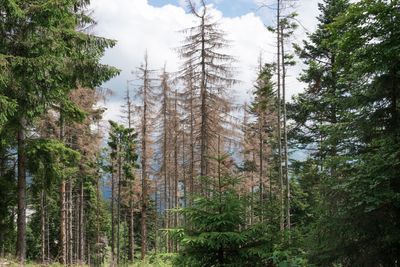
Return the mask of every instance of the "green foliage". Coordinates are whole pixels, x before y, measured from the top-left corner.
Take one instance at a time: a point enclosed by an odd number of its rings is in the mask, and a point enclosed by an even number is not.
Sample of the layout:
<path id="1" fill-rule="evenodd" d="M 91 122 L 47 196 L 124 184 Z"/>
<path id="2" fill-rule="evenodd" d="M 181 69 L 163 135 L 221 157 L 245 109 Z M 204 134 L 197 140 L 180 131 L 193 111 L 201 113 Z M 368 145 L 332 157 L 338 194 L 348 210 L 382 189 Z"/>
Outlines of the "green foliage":
<path id="1" fill-rule="evenodd" d="M 248 203 L 247 198 L 240 196 L 236 189 L 238 179 L 224 172 L 218 177 L 203 177 L 210 186 L 205 194 L 194 198 L 191 206 L 175 210 L 185 217 L 186 225 L 181 229 L 169 229 L 171 236 L 180 243 L 181 249 L 173 264 L 177 266 L 263 266 L 276 264 L 280 266 L 306 266 L 301 264 L 279 265 L 286 262 L 298 261 L 289 255 L 285 258 L 276 255 L 276 245 L 280 244 L 284 239 L 279 232 L 279 223 L 262 222 L 251 225 L 246 225 L 246 207 Z M 223 161 L 224 157 L 216 159 L 219 164 Z"/>
<path id="2" fill-rule="evenodd" d="M 267 109 L 271 109 L 274 105 L 275 101 L 274 84 L 272 80 L 274 70 L 274 66 L 270 64 L 265 64 L 259 72 L 257 82 L 254 93 L 253 93 L 255 98 L 252 105 L 251 110 L 253 112 L 258 113 L 262 111 L 266 111 Z"/>
<path id="3" fill-rule="evenodd" d="M 14 243 L 16 239 L 16 232 L 14 226 L 14 219 L 13 208 L 16 204 L 16 199 L 15 195 L 16 189 L 15 175 L 15 171 L 13 167 L 13 160 L 9 158 L 6 152 L 1 149 L 0 152 L 0 202 L 1 203 L 0 210 L 0 249 L 6 253 L 13 253 L 14 249 Z"/>
<path id="4" fill-rule="evenodd" d="M 0 114 L 0 131 L 2 131 L 4 126 L 4 125 L 8 120 L 14 113 L 16 111 L 17 105 L 15 101 L 5 96 L 1 95 L 0 96 L 0 110 L 2 111 Z"/>
<path id="5" fill-rule="evenodd" d="M 315 263 L 322 266 L 337 264 L 345 266 L 358 266 L 373 265 L 392 266 L 399 260 L 400 250 L 400 228 L 398 168 L 400 160 L 399 133 L 400 124 L 398 99 L 400 95 L 399 80 L 399 30 L 398 1 L 384 1 L 366 0 L 351 4 L 344 0 L 327 0 L 320 7 L 322 13 L 319 18 L 320 24 L 316 32 L 310 35 L 310 42 L 305 42 L 304 49 L 297 49 L 308 66 L 301 79 L 309 84 L 309 88 L 295 99 L 291 114 L 298 126 L 292 136 L 299 146 L 314 151 L 306 162 L 298 163 L 297 181 L 294 185 L 295 210 L 294 219 L 298 222 L 307 222 L 308 226 L 304 228 L 306 246 L 310 253 L 310 259 Z"/>
<path id="6" fill-rule="evenodd" d="M 84 10 L 90 1 L 72 0 L 53 1 L 49 0 L 1 0 L 0 5 L 0 134 L 1 151 L 3 156 L 3 147 L 11 151 L 18 151 L 18 161 L 22 161 L 27 153 L 28 159 L 27 166 L 33 177 L 27 204 L 37 208 L 39 202 L 38 193 L 45 190 L 47 200 L 55 204 L 48 209 L 52 217 L 50 224 L 55 223 L 50 228 L 52 240 L 58 240 L 56 221 L 60 213 L 57 209 L 57 197 L 55 185 L 62 179 L 73 176 L 78 169 L 79 154 L 56 141 L 49 139 L 35 139 L 38 134 L 26 134 L 34 127 L 37 120 L 51 109 L 59 112 L 62 119 L 67 122 L 72 121 L 82 122 L 86 114 L 74 102 L 69 100 L 69 93 L 79 87 L 95 88 L 118 73 L 117 69 L 99 63 L 106 49 L 115 45 L 115 41 L 94 36 L 80 30 L 93 22 Z M 27 148 L 21 145 L 21 149 L 16 149 L 15 137 L 17 132 L 34 140 L 27 140 Z M 35 228 L 33 217 L 28 242 L 37 240 L 38 228 Z M 57 245 L 51 243 L 52 255 L 59 254 Z M 26 171 L 22 163 L 20 179 L 23 182 Z M 34 256 L 36 246 L 32 245 L 28 253 Z M 3 168 L 7 160 L 2 158 L 0 164 Z M 25 190 L 21 187 L 18 192 L 20 197 Z M 4 203 L 15 201 L 7 198 Z M 5 221 L 10 217 L 6 214 Z M 10 224 L 14 224 L 13 217 Z"/>
<path id="7" fill-rule="evenodd" d="M 143 261 L 136 261 L 135 264 L 128 266 L 137 267 L 170 267 L 174 266 L 173 261 L 176 256 L 176 255 L 171 253 L 167 253 L 161 254 L 163 253 L 160 253 L 156 254 L 151 254 Z"/>
<path id="8" fill-rule="evenodd" d="M 40 177 L 48 179 L 45 184 L 48 186 L 52 182 L 50 179 L 58 179 L 70 176 L 77 171 L 77 164 L 80 158 L 80 153 L 67 147 L 60 141 L 52 139 L 36 139 L 29 142 L 27 147 L 28 167 L 31 173 Z"/>
<path id="9" fill-rule="evenodd" d="M 122 168 L 124 172 L 124 177 L 129 180 L 134 180 L 134 169 L 138 167 L 137 163 L 136 163 L 138 156 L 136 152 L 136 141 L 137 135 L 133 128 L 127 128 L 112 121 L 109 122 L 111 126 L 111 130 L 109 134 L 109 140 L 108 144 L 111 149 L 111 158 L 115 160 L 121 159 Z"/>
<path id="10" fill-rule="evenodd" d="M 346 179 L 341 179 L 330 186 L 331 192 L 340 198 L 336 203 L 337 213 L 330 215 L 332 222 L 339 224 L 342 235 L 335 238 L 332 246 L 324 247 L 333 250 L 340 246 L 337 257 L 343 262 L 350 262 L 357 265 L 371 264 L 388 266 L 393 265 L 399 260 L 400 250 L 399 230 L 400 226 L 399 198 L 400 190 L 398 177 L 400 158 L 399 134 L 400 124 L 400 108 L 398 102 L 400 96 L 399 73 L 400 52 L 398 44 L 400 30 L 398 13 L 399 1 L 379 1 L 365 0 L 351 5 L 348 11 L 337 19 L 330 27 L 335 38 L 335 44 L 339 47 L 338 62 L 344 69 L 344 79 L 350 84 L 348 97 L 345 102 L 346 116 L 342 123 L 333 127 L 340 139 L 351 138 L 349 149 L 338 158 L 341 173 L 345 175 Z M 330 229 L 336 225 L 328 223 L 326 228 Z"/>
<path id="11" fill-rule="evenodd" d="M 18 108 L 17 116 L 24 115 L 30 117 L 35 117 L 41 114 L 51 105 L 57 105 L 66 98 L 67 93 L 78 86 L 86 86 L 92 88 L 99 85 L 113 76 L 118 72 L 114 69 L 98 63 L 105 49 L 114 45 L 113 41 L 76 31 L 78 21 L 74 12 L 75 1 L 62 1 L 58 2 L 42 0 L 43 1 L 5 1 L 6 3 L 2 8 L 2 26 L 0 30 L 1 39 L 0 46 L 1 63 L 3 67 L 1 72 L 0 95 L 7 97 L 16 103 Z M 7 34 L 8 38 L 4 38 Z"/>

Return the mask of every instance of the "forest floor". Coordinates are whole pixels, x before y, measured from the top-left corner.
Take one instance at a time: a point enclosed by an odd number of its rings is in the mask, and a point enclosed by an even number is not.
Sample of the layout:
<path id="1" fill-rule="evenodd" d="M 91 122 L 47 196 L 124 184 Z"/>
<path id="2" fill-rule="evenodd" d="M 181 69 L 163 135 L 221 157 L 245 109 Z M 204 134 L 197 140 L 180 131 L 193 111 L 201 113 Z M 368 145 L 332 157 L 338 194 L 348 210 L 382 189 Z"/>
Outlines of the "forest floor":
<path id="1" fill-rule="evenodd" d="M 128 267 L 168 267 L 172 266 L 170 263 L 161 261 L 162 260 L 158 260 L 152 263 L 144 262 L 139 262 L 133 265 L 129 265 Z M 0 267 L 17 267 L 21 266 L 19 263 L 13 260 L 2 258 L 0 258 Z M 64 266 L 58 263 L 54 263 L 46 265 L 43 265 L 39 263 L 29 262 L 28 262 L 23 266 L 28 267 L 39 267 L 43 266 L 52 267 L 61 267 Z M 76 267 L 84 267 L 87 265 L 76 265 Z M 109 266 L 109 264 L 105 264 L 102 266 Z"/>
<path id="2" fill-rule="evenodd" d="M 0 267 L 17 267 L 21 266 L 18 262 L 8 259 L 0 258 Z M 23 266 L 28 267 L 35 267 L 44 266 L 42 265 L 37 263 L 29 262 L 28 262 Z M 63 266 L 57 263 L 53 263 L 55 264 L 50 264 L 45 266 L 52 267 L 59 267 Z"/>

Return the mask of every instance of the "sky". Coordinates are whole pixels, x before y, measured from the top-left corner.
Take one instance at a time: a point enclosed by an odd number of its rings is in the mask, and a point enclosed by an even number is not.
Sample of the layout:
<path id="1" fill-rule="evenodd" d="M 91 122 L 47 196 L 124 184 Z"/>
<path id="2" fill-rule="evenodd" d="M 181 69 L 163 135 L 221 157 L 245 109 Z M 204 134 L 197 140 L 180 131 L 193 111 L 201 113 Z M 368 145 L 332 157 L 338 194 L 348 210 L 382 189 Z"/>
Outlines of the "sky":
<path id="1" fill-rule="evenodd" d="M 92 0 L 91 8 L 97 24 L 93 29 L 93 33 L 100 36 L 116 40 L 117 44 L 114 48 L 107 50 L 101 62 L 121 69 L 121 74 L 102 85 L 115 93 L 105 104 L 106 108 L 105 119 L 119 120 L 121 113 L 121 107 L 127 84 L 127 80 L 135 79 L 134 71 L 143 61 L 144 55 L 147 50 L 150 68 L 160 70 L 165 64 L 169 72 L 177 71 L 181 61 L 174 49 L 179 47 L 184 36 L 180 31 L 196 24 L 196 19 L 187 12 L 185 0 Z M 264 62 L 272 62 L 276 56 L 275 51 L 275 36 L 264 27 L 274 23 L 274 12 L 267 8 L 260 8 L 260 0 L 208 0 L 206 2 L 219 25 L 225 31 L 227 39 L 231 41 L 231 47 L 224 52 L 235 57 L 237 61 L 234 66 L 237 71 L 237 77 L 241 82 L 233 88 L 233 95 L 237 103 L 243 103 L 250 100 L 250 94 L 256 75 L 260 53 Z M 318 14 L 318 3 L 322 0 L 298 0 L 296 10 L 299 15 L 298 20 L 301 25 L 293 38 L 292 42 L 300 43 L 306 37 L 306 33 L 314 30 L 317 22 L 315 18 Z M 288 79 L 287 83 L 288 99 L 302 91 L 305 85 L 300 83 L 296 78 L 303 67 L 301 63 L 288 69 Z"/>

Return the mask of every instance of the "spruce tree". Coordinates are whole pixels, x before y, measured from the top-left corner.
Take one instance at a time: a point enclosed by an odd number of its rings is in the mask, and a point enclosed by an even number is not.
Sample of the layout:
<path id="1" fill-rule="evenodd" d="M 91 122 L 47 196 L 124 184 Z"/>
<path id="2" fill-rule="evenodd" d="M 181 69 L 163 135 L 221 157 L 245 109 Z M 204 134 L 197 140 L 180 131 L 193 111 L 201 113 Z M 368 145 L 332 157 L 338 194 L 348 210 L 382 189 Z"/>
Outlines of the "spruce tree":
<path id="1" fill-rule="evenodd" d="M 213 159 L 220 168 L 216 177 L 203 177 L 203 182 L 208 184 L 206 196 L 201 195 L 194 197 L 192 205 L 188 207 L 174 209 L 185 217 L 186 223 L 183 228 L 168 229 L 173 238 L 179 242 L 181 248 L 174 264 L 178 266 L 267 266 L 280 263 L 273 259 L 274 244 L 279 243 L 279 223 L 268 225 L 259 223 L 246 227 L 246 214 L 247 198 L 241 196 L 238 189 L 240 179 L 230 174 L 229 158 L 226 154 Z"/>
<path id="2" fill-rule="evenodd" d="M 337 212 L 328 214 L 327 233 L 333 233 L 333 227 L 342 234 L 334 236 L 331 243 L 327 244 L 328 252 L 336 251 L 336 259 L 343 263 L 349 262 L 353 265 L 373 265 L 394 266 L 399 260 L 400 250 L 399 227 L 400 215 L 398 207 L 399 203 L 399 159 L 400 113 L 399 98 L 400 94 L 399 79 L 399 58 L 400 52 L 398 44 L 399 36 L 399 1 L 381 1 L 367 0 L 352 4 L 347 11 L 334 22 L 331 27 L 338 49 L 337 64 L 343 67 L 343 78 L 349 85 L 343 101 L 344 114 L 339 123 L 335 124 L 331 131 L 334 136 L 345 149 L 333 163 L 335 168 L 339 168 L 341 179 L 330 187 L 331 193 L 340 199 L 336 203 Z"/>
<path id="3" fill-rule="evenodd" d="M 16 252 L 20 261 L 24 262 L 26 254 L 26 157 L 26 140 L 27 132 L 33 120 L 42 114 L 52 105 L 57 106 L 66 99 L 67 94 L 79 85 L 93 88 L 117 74 L 115 69 L 99 64 L 100 59 L 105 49 L 114 45 L 113 41 L 76 31 L 78 26 L 86 17 L 82 15 L 76 15 L 82 1 L 62 1 L 57 3 L 45 0 L 39 1 L 6 1 L 1 5 L 2 21 L 0 31 L 1 38 L 0 50 L 2 69 L 0 76 L 2 78 L 1 89 L 2 99 L 8 98 L 17 107 L 11 119 L 16 127 L 18 159 L 18 216 L 17 220 L 18 232 L 17 247 Z M 61 261 L 66 262 L 63 254 Z"/>

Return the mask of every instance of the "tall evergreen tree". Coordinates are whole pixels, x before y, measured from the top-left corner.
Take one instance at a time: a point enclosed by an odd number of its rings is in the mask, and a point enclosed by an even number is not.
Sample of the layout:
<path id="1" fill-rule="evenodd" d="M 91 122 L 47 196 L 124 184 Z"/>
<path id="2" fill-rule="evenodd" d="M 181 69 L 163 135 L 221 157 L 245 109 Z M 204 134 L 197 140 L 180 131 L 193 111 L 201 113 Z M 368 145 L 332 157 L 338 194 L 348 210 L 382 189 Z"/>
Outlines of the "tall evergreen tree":
<path id="1" fill-rule="evenodd" d="M 136 140 L 137 134 L 135 133 L 133 128 L 127 128 L 112 121 L 110 121 L 111 128 L 109 140 L 108 144 L 111 149 L 111 159 L 113 162 L 113 167 L 111 171 L 117 174 L 113 174 L 116 178 L 116 195 L 117 212 L 116 219 L 112 218 L 112 225 L 113 229 L 115 220 L 117 225 L 116 237 L 117 235 L 116 241 L 112 239 L 112 243 L 116 242 L 117 251 L 115 264 L 120 264 L 121 256 L 121 221 L 121 211 L 124 200 L 122 199 L 123 191 L 128 191 L 129 195 L 132 188 L 132 183 L 135 177 L 135 170 L 137 157 L 136 150 Z M 131 255 L 133 261 L 132 252 L 129 252 Z M 127 204 L 131 205 L 130 200 Z M 129 246 L 133 249 L 132 245 Z"/>
<path id="2" fill-rule="evenodd" d="M 294 213 L 294 225 L 299 226 L 307 220 L 309 224 L 318 222 L 319 218 L 337 211 L 335 208 L 338 196 L 329 192 L 329 187 L 336 185 L 340 176 L 337 170 L 337 157 L 344 148 L 340 146 L 339 137 L 331 130 L 340 122 L 344 120 L 342 103 L 348 89 L 347 84 L 343 79 L 343 69 L 337 62 L 339 50 L 329 26 L 335 19 L 347 10 L 350 3 L 346 0 L 327 0 L 319 5 L 320 14 L 318 18 L 319 23 L 315 32 L 308 36 L 308 40 L 303 42 L 303 47 L 296 46 L 296 51 L 307 67 L 300 77 L 301 81 L 309 85 L 304 92 L 294 98 L 294 102 L 289 105 L 289 116 L 295 123 L 290 137 L 295 148 L 304 151 L 307 155 L 307 159 L 303 162 L 299 161 L 294 164 L 295 173 L 297 178 L 293 185 L 302 189 L 297 192 L 297 201 L 301 201 L 300 191 L 305 195 L 305 206 L 299 207 L 299 202 L 295 202 Z M 310 253 L 324 254 L 317 245 Z M 313 245 L 324 241 L 318 239 L 317 243 L 313 240 Z M 308 211 L 307 217 L 301 214 Z M 318 235 L 320 230 L 311 235 Z M 311 205 L 311 209 L 306 207 Z"/>
<path id="3" fill-rule="evenodd" d="M 339 122 L 332 127 L 331 132 L 345 149 L 329 167 L 334 170 L 339 168 L 341 177 L 334 186 L 330 187 L 331 193 L 340 199 L 336 203 L 337 212 L 328 214 L 327 232 L 332 234 L 334 227 L 342 233 L 333 238 L 334 242 L 326 246 L 329 252 L 336 251 L 336 258 L 344 264 L 349 263 L 353 265 L 373 265 L 394 266 L 399 260 L 400 251 L 399 228 L 400 215 L 399 208 L 399 159 L 400 108 L 398 99 L 400 95 L 399 78 L 399 11 L 400 5 L 399 1 L 383 1 L 367 0 L 352 4 L 348 10 L 333 23 L 331 28 L 338 48 L 337 64 L 343 67 L 343 78 L 348 84 L 348 92 L 344 95 L 343 106 L 345 110 Z"/>
<path id="4" fill-rule="evenodd" d="M 17 223 L 18 227 L 17 254 L 20 261 L 24 263 L 26 252 L 26 135 L 32 121 L 39 116 L 52 105 L 58 105 L 65 100 L 68 93 L 79 85 L 93 88 L 100 85 L 104 81 L 116 74 L 115 69 L 99 64 L 100 59 L 105 49 L 114 45 L 113 41 L 75 31 L 82 20 L 75 11 L 81 3 L 74 1 L 67 1 L 55 2 L 43 0 L 41 1 L 6 1 L 1 6 L 2 19 L 0 53 L 3 67 L 1 77 L 6 77 L 5 82 L 1 83 L 1 94 L 15 103 L 17 109 L 12 118 L 16 129 L 18 158 L 18 214 Z"/>

